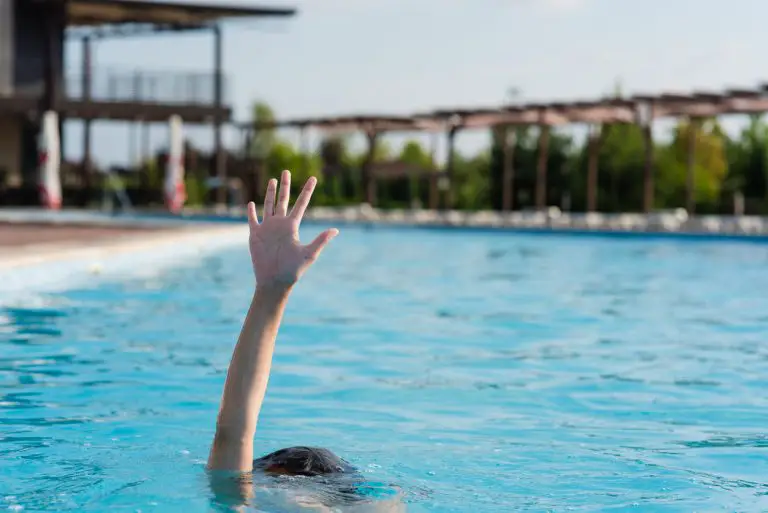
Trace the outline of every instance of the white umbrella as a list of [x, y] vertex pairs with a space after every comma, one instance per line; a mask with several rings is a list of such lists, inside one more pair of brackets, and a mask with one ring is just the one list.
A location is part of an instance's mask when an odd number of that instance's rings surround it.
[[62, 193], [60, 175], [60, 164], [61, 156], [60, 149], [59, 122], [57, 112], [47, 111], [43, 116], [41, 128], [38, 139], [39, 165], [39, 190], [43, 206], [50, 209], [60, 209], [62, 201]]
[[182, 121], [181, 117], [177, 115], [172, 115], [169, 120], [169, 149], [166, 170], [164, 189], [165, 200], [167, 208], [172, 212], [180, 212], [186, 200], [186, 195], [184, 181], [184, 165], [183, 142]]

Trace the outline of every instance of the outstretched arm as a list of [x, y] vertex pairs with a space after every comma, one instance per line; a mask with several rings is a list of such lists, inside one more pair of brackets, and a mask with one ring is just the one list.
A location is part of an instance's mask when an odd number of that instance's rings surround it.
[[254, 434], [269, 378], [276, 336], [290, 292], [300, 277], [315, 260], [325, 246], [339, 232], [333, 229], [322, 232], [310, 245], [302, 246], [298, 238], [298, 228], [317, 182], [313, 177], [308, 180], [290, 213], [287, 212], [290, 192], [290, 172], [284, 171], [281, 178], [279, 196], [276, 204], [277, 180], [270, 180], [265, 199], [263, 221], [259, 223], [253, 202], [248, 204], [248, 216], [250, 232], [249, 244], [257, 285], [232, 357], [225, 384], [214, 438], [207, 466], [213, 470], [252, 471]]

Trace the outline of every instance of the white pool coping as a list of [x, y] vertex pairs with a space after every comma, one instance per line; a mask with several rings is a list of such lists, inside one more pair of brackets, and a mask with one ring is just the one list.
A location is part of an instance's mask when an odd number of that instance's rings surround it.
[[155, 273], [178, 265], [188, 259], [200, 257], [239, 244], [247, 251], [248, 225], [234, 225], [219, 226], [202, 225], [178, 231], [142, 232], [115, 240], [91, 242], [77, 245], [53, 245], [27, 246], [0, 255], [0, 306], [32, 302], [42, 294], [61, 291], [84, 285], [92, 285], [94, 281], [115, 280]]

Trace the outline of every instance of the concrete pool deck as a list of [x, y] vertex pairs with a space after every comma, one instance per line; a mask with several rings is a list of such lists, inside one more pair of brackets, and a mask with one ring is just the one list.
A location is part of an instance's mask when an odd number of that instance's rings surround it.
[[128, 225], [106, 226], [102, 224], [74, 223], [46, 223], [38, 220], [31, 222], [3, 222], [0, 218], [0, 271], [35, 266], [43, 263], [69, 260], [74, 261], [80, 260], [89, 262], [106, 261], [119, 254], [162, 246], [174, 246], [205, 245], [206, 241], [235, 234], [242, 237], [244, 227], [240, 226], [201, 223], [172, 226], [161, 224], [155, 226], [141, 225]]
[[[120, 281], [134, 277], [151, 276], [162, 270], [197, 262], [203, 257], [224, 248], [241, 246], [247, 252], [248, 225], [213, 223], [185, 223], [174, 226], [159, 224], [155, 227], [139, 226], [119, 226], [108, 228], [102, 226], [70, 225], [65, 223], [46, 225], [38, 223], [4, 223], [0, 221], [0, 239], [5, 243], [0, 246], [0, 307], [26, 305], [45, 305], [47, 294], [79, 287], [91, 287], [98, 283], [115, 280]], [[41, 239], [44, 233], [49, 239]]]

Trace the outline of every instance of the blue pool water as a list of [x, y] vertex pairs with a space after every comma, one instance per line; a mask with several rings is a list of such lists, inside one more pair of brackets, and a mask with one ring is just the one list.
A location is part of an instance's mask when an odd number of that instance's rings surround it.
[[[294, 293], [279, 340], [274, 371], [255, 442], [258, 454], [296, 443], [328, 446], [359, 467], [371, 481], [401, 487], [409, 512], [592, 511], [762, 511], [768, 507], [768, 244], [603, 238], [346, 227]], [[210, 511], [215, 503], [204, 468], [225, 372], [252, 287], [246, 247], [237, 247], [197, 260], [185, 259], [174, 270], [52, 294], [0, 310], [0, 509], [31, 511]], [[272, 511], [260, 491], [254, 511]]]

